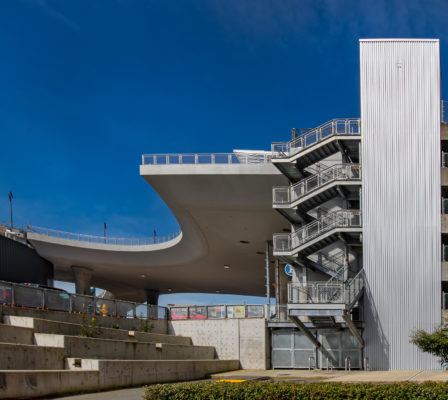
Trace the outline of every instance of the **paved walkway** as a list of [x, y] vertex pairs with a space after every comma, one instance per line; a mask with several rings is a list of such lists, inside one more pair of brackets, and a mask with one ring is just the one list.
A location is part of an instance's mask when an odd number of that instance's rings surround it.
[[129, 389], [125, 389], [110, 391], [93, 393], [77, 395], [57, 398], [52, 400], [142, 400], [143, 392], [141, 388], [131, 388]]
[[448, 381], [448, 371], [440, 370], [409, 370], [387, 371], [350, 371], [352, 372], [338, 371], [314, 370], [310, 371], [306, 370], [243, 370], [241, 371], [222, 373], [211, 375], [215, 379], [246, 378], [250, 379], [256, 377], [266, 377], [275, 380], [314, 382], [397, 382], [411, 381], [413, 382], [434, 381]]
[[[448, 371], [440, 370], [410, 370], [388, 371], [354, 371], [348, 372], [336, 370], [338, 371], [315, 370], [311, 371], [305, 370], [243, 370], [216, 374], [212, 375], [212, 379], [245, 379], [268, 378], [277, 381], [321, 382], [372, 382], [381, 383], [402, 382], [409, 381], [413, 382], [436, 381], [448, 381]], [[131, 388], [118, 390], [62, 397], [53, 400], [142, 400], [142, 396], [143, 392], [141, 388]]]

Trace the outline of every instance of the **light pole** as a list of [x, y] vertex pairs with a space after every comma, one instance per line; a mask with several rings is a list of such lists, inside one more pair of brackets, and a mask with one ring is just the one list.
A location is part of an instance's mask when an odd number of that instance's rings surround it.
[[12, 230], [13, 228], [13, 217], [12, 202], [13, 196], [12, 191], [10, 191], [8, 197], [9, 197], [10, 207], [10, 226]]
[[106, 238], [106, 229], [107, 227], [106, 222], [104, 222], [104, 238]]

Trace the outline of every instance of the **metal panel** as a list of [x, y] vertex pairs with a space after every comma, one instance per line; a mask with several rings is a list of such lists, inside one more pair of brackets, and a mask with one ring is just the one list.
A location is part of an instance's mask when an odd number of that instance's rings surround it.
[[23, 282], [27, 282], [43, 284], [52, 284], [53, 278], [53, 266], [50, 262], [39, 256], [35, 250], [19, 242], [0, 235], [0, 280], [15, 282], [19, 283]]
[[441, 322], [441, 275], [440, 256], [441, 252], [440, 201], [441, 196], [440, 179], [440, 65], [438, 40], [418, 40], [397, 39], [393, 40], [362, 40], [360, 44], [362, 156], [363, 184], [362, 208], [363, 214], [364, 267], [366, 279], [366, 318], [365, 353], [372, 369], [427, 369], [440, 367], [437, 359], [421, 352], [409, 341], [409, 334], [416, 329], [431, 330]]

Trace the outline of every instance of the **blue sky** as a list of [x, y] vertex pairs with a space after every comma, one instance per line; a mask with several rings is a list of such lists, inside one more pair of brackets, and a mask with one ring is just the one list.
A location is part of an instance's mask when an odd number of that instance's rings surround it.
[[[109, 237], [147, 237], [156, 229], [158, 234], [166, 234], [177, 229], [176, 221], [163, 202], [138, 174], [142, 153], [231, 152], [234, 148], [268, 149], [271, 141], [288, 140], [291, 127], [312, 127], [336, 117], [358, 117], [359, 113], [358, 39], [370, 37], [408, 37], [441, 38], [442, 73], [446, 67], [448, 39], [448, 2], [444, 0], [373, 1], [317, 0], [179, 0], [175, 1], [129, 0], [0, 0], [0, 126], [2, 149], [0, 160], [0, 219], [9, 219], [8, 191], [13, 190], [15, 222], [91, 234], [102, 234], [103, 222], [107, 221]], [[161, 302], [207, 302], [236, 301], [235, 297], [171, 295]]]

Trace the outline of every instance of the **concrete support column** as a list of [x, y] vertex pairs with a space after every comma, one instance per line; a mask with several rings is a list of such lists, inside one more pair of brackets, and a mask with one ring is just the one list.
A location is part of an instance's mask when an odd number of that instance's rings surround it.
[[158, 304], [159, 290], [153, 289], [145, 289], [146, 299], [147, 303], [152, 305], [156, 305]]
[[71, 268], [73, 272], [74, 276], [75, 284], [75, 290], [77, 294], [90, 295], [90, 291], [92, 274], [92, 269], [86, 267], [76, 266], [72, 266]]

